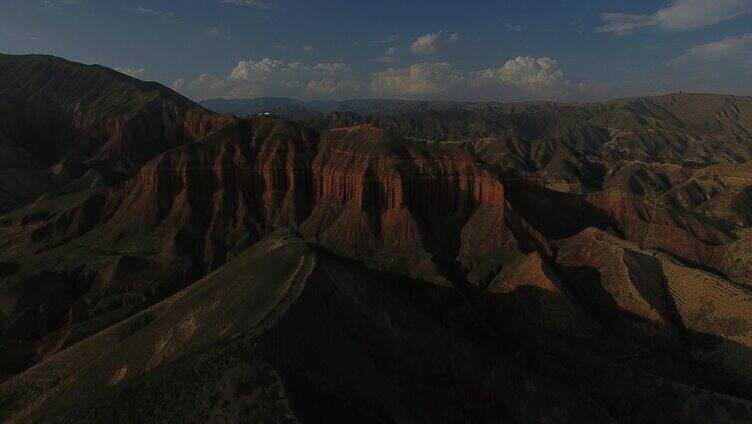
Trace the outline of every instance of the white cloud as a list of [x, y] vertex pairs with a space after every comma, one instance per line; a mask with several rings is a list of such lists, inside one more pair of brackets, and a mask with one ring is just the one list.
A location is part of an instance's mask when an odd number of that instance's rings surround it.
[[145, 73], [145, 69], [143, 68], [138, 68], [118, 67], [111, 68], [118, 72], [128, 75], [135, 78], [139, 78], [143, 77]]
[[260, 10], [270, 10], [271, 6], [270, 2], [263, 0], [223, 0], [222, 3], [227, 4], [231, 4], [239, 6], [244, 6], [253, 7]]
[[455, 32], [446, 37], [442, 31], [426, 34], [419, 36], [410, 48], [410, 52], [418, 56], [424, 56], [432, 54], [439, 50], [445, 44], [458, 42], [460, 38], [460, 34]]
[[234, 83], [230, 80], [226, 78], [215, 78], [208, 74], [203, 74], [194, 80], [188, 81], [182, 78], [175, 81], [172, 85], [173, 89], [197, 100], [215, 97], [232, 97]]
[[410, 49], [411, 52], [416, 55], [428, 55], [433, 53], [437, 51], [441, 32], [437, 32], [420, 36], [412, 45]]
[[636, 29], [651, 27], [666, 31], [678, 31], [695, 29], [720, 22], [747, 14], [752, 13], [752, 2], [748, 0], [673, 0], [669, 6], [661, 9], [650, 15], [638, 15], [619, 13], [608, 13], [600, 14], [604, 24], [596, 28], [596, 32], [606, 32], [620, 34], [624, 34]]
[[655, 26], [658, 22], [655, 16], [649, 15], [631, 15], [620, 13], [604, 13], [600, 15], [605, 24], [596, 28], [596, 32], [604, 32], [615, 33], [621, 35], [625, 34], [635, 29], [645, 27]]
[[464, 76], [446, 63], [419, 63], [406, 68], [398, 69], [391, 68], [385, 71], [374, 74], [371, 83], [371, 88], [374, 93], [380, 96], [427, 96], [439, 94], [446, 92], [464, 80]]
[[350, 68], [345, 63], [318, 63], [314, 65], [309, 65], [299, 62], [289, 62], [267, 58], [256, 61], [252, 60], [240, 61], [232, 71], [229, 78], [239, 80], [246, 80], [263, 79], [271, 77], [279, 77], [292, 76], [304, 78], [309, 75], [315, 75], [328, 76], [351, 72]]
[[236, 80], [256, 80], [265, 79], [275, 73], [278, 75], [290, 74], [303, 65], [298, 62], [290, 63], [284, 61], [276, 60], [269, 58], [265, 58], [258, 61], [249, 60], [247, 61], [240, 61], [231, 72], [229, 79]]
[[170, 87], [174, 90], [177, 91], [182, 91], [186, 85], [186, 80], [183, 78], [179, 78], [172, 83]]
[[473, 80], [476, 85], [484, 85], [488, 83], [502, 83], [533, 91], [538, 91], [546, 89], [556, 89], [566, 85], [568, 82], [563, 72], [559, 67], [557, 61], [548, 57], [537, 58], [529, 56], [520, 56], [509, 60], [501, 68], [491, 68], [473, 73]]
[[525, 27], [521, 25], [517, 24], [505, 23], [504, 26], [505, 29], [512, 32], [520, 32], [524, 31]]
[[339, 98], [372, 96], [382, 98], [449, 99], [464, 99], [526, 100], [532, 98], [563, 98], [577, 88], [575, 83], [571, 88], [564, 73], [554, 58], [522, 56], [506, 61], [502, 66], [471, 72], [460, 70], [445, 62], [423, 62], [404, 67], [391, 67], [366, 77], [357, 75], [345, 63], [315, 63], [291, 62], [269, 58], [241, 61], [224, 77], [204, 75], [190, 81], [176, 80], [171, 87], [196, 100], [218, 97], [231, 98], [250, 98], [266, 96], [283, 96], [299, 98]]
[[509, 98], [524, 99], [534, 95], [538, 97], [561, 97], [569, 92], [569, 82], [556, 60], [546, 57], [537, 58], [529, 56], [521, 56], [507, 61], [503, 66], [471, 72], [463, 72], [446, 63], [420, 63], [404, 68], [393, 68], [374, 74], [371, 81], [371, 90], [376, 96], [383, 97], [392, 96], [414, 98], [436, 97], [445, 98]]
[[300, 62], [289, 62], [266, 57], [259, 60], [245, 60], [238, 62], [227, 77], [213, 77], [209, 75], [202, 75], [193, 81], [177, 80], [172, 87], [195, 99], [203, 99], [212, 97], [243, 98], [266, 96], [301, 96], [308, 92], [323, 95], [331, 95], [357, 89], [351, 78], [332, 78], [336, 76], [348, 75], [351, 71], [345, 63], [325, 63], [307, 64]]
[[747, 33], [736, 36], [732, 36], [716, 41], [694, 46], [688, 49], [683, 55], [672, 60], [668, 63], [673, 65], [686, 63], [692, 61], [715, 62], [731, 60], [736, 60], [748, 57], [752, 54], [752, 33]]

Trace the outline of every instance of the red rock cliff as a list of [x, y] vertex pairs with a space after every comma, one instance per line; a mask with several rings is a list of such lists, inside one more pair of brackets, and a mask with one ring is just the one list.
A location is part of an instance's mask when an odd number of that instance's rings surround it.
[[500, 182], [463, 151], [454, 148], [432, 147], [399, 139], [376, 127], [365, 126], [334, 130], [318, 134], [291, 123], [269, 119], [256, 119], [230, 125], [202, 141], [164, 153], [145, 165], [135, 178], [110, 194], [102, 220], [122, 231], [158, 227], [164, 230], [164, 254], [191, 255], [202, 259], [208, 270], [218, 266], [232, 253], [254, 239], [269, 233], [273, 228], [286, 225], [296, 228], [306, 237], [336, 252], [384, 268], [439, 281], [437, 263], [456, 263], [469, 269], [502, 245], [509, 236], [504, 223], [504, 189]]

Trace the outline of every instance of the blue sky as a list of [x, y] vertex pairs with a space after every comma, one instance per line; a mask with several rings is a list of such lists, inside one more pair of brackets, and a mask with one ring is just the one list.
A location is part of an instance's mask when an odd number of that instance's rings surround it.
[[585, 101], [679, 91], [717, 92], [752, 95], [752, 0], [696, 0], [644, 1], [568, 0], [382, 1], [328, 0], [3, 0], [0, 4], [0, 53], [48, 53], [81, 62], [103, 64], [146, 80], [157, 80], [196, 100], [214, 97], [288, 96], [303, 99], [326, 98], [398, 98], [508, 101], [541, 99]]

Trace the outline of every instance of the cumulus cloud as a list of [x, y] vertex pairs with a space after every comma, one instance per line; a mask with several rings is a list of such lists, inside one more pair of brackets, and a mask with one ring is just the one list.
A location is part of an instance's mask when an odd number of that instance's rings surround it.
[[569, 82], [555, 59], [545, 57], [520, 56], [506, 61], [501, 67], [469, 72], [460, 71], [447, 63], [420, 63], [404, 68], [390, 68], [385, 71], [373, 74], [371, 82], [371, 89], [374, 95], [381, 97], [423, 98], [427, 97], [524, 99], [532, 96], [541, 97], [559, 97], [569, 92]]
[[423, 62], [404, 67], [393, 67], [368, 75], [357, 75], [345, 63], [307, 63], [266, 58], [255, 60], [242, 60], [225, 76], [202, 75], [193, 80], [176, 80], [171, 87], [196, 100], [218, 97], [231, 98], [250, 98], [266, 96], [283, 96], [301, 98], [340, 98], [370, 96], [382, 98], [449, 99], [476, 99], [521, 100], [534, 98], [561, 98], [577, 89], [575, 83], [571, 88], [563, 71], [555, 59], [547, 57], [520, 56], [506, 61], [500, 67], [471, 71], [460, 70], [445, 62]]
[[418, 56], [424, 56], [432, 54], [439, 50], [444, 45], [451, 43], [456, 43], [460, 37], [459, 33], [453, 33], [446, 37], [442, 31], [426, 34], [419, 36], [410, 47], [410, 52]]
[[181, 91], [185, 88], [187, 81], [183, 78], [179, 78], [173, 82], [170, 86], [173, 90], [177, 91]]
[[195, 99], [202, 99], [216, 97], [237, 98], [267, 96], [300, 96], [308, 92], [327, 96], [346, 92], [348, 90], [355, 90], [357, 82], [346, 76], [352, 71], [345, 63], [322, 63], [310, 64], [272, 59], [267, 57], [259, 60], [241, 60], [226, 77], [215, 77], [208, 75], [202, 75], [193, 81], [177, 80], [172, 87]]
[[309, 65], [299, 62], [289, 62], [268, 58], [268, 57], [257, 61], [251, 60], [240, 61], [232, 71], [229, 78], [239, 80], [265, 79], [271, 77], [280, 77], [291, 76], [304, 78], [310, 75], [321, 75], [328, 76], [350, 72], [350, 68], [345, 63], [318, 63], [313, 65]]
[[747, 14], [752, 13], [752, 3], [748, 0], [673, 0], [670, 5], [649, 15], [639, 15], [619, 13], [605, 13], [600, 15], [604, 24], [596, 28], [596, 32], [604, 32], [620, 34], [625, 34], [639, 28], [655, 28], [666, 31], [679, 31], [695, 29], [720, 22]]
[[568, 83], [563, 72], [559, 67], [557, 61], [548, 57], [537, 58], [529, 56], [521, 56], [508, 60], [502, 67], [496, 68], [490, 68], [473, 73], [473, 80], [476, 85], [482, 85], [490, 83], [500, 83], [514, 86], [533, 91], [537, 91], [562, 87]]
[[118, 72], [128, 75], [135, 78], [139, 78], [143, 77], [145, 73], [145, 69], [143, 68], [138, 68], [118, 67], [111, 68]]
[[274, 74], [280, 76], [289, 75], [302, 68], [303, 64], [299, 62], [288, 63], [284, 61], [272, 59], [268, 57], [257, 61], [251, 60], [244, 60], [239, 62], [231, 72], [229, 79], [234, 80], [262, 80], [268, 78]]
[[434, 53], [438, 48], [438, 44], [441, 33], [437, 32], [423, 35], [419, 37], [412, 45], [410, 49], [411, 52], [416, 55], [428, 55]]
[[374, 74], [371, 83], [371, 90], [379, 96], [429, 96], [444, 93], [464, 80], [464, 77], [447, 63], [419, 63], [406, 68], [398, 69], [391, 68], [385, 71]]
[[174, 90], [184, 94], [197, 100], [207, 99], [213, 97], [230, 97], [233, 85], [227, 78], [215, 78], [208, 74], [201, 74], [198, 78], [189, 81], [182, 78], [177, 79], [171, 86]]
[[688, 49], [683, 55], [672, 60], [668, 64], [681, 64], [694, 61], [713, 62], [717, 62], [731, 60], [735, 60], [752, 55], [752, 33], [741, 34], [743, 35], [731, 36], [720, 40], [694, 46]]
[[263, 0], [223, 0], [222, 3], [226, 4], [230, 4], [240, 6], [246, 6], [255, 8], [261, 10], [268, 10], [271, 8], [271, 4], [267, 1]]

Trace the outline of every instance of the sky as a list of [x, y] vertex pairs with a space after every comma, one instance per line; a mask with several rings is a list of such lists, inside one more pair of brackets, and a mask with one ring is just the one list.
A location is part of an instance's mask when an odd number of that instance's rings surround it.
[[385, 98], [478, 101], [548, 100], [582, 102], [683, 91], [752, 95], [752, 0], [383, 0], [377, 1], [339, 0], [0, 0], [0, 52], [14, 54], [49, 54], [84, 63], [105, 65], [143, 80], [158, 81], [196, 101], [213, 98], [291, 97], [301, 99]]

